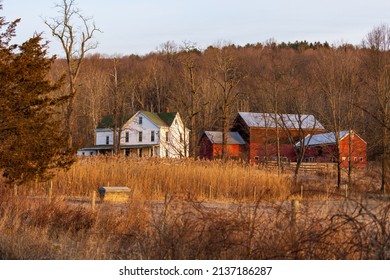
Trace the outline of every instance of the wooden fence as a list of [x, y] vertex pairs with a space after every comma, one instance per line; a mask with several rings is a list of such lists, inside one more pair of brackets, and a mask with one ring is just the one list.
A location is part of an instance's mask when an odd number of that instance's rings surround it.
[[[302, 162], [300, 166], [300, 172], [309, 172], [318, 173], [316, 172], [330, 173], [337, 172], [337, 163], [324, 163], [306, 162]], [[286, 171], [288, 170], [290, 171], [294, 171], [296, 167], [297, 163], [295, 162], [281, 162], [281, 164], [282, 170]], [[276, 169], [277, 167], [277, 162], [275, 161], [268, 161], [260, 163], [260, 166], [265, 168], [268, 169]]]

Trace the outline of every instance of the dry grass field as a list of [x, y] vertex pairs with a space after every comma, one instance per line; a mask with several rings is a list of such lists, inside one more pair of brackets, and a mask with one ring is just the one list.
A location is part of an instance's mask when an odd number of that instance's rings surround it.
[[[377, 185], [375, 171], [366, 171], [355, 178], [354, 190], [346, 200], [342, 191], [336, 192], [333, 187], [334, 179], [326, 174], [303, 174], [300, 183], [306, 189], [299, 208], [292, 207], [291, 200], [300, 196], [300, 186], [292, 186], [290, 174], [280, 175], [236, 162], [226, 163], [185, 160], [132, 159], [111, 157], [81, 159], [68, 171], [60, 171], [52, 181], [52, 198], [48, 199], [48, 189], [50, 182], [19, 186], [16, 194], [14, 190], [3, 187], [0, 196], [0, 259], [386, 259], [390, 258], [390, 228], [389, 221], [390, 205], [385, 201], [377, 202], [367, 199], [367, 192], [375, 194]], [[98, 186], [128, 186], [134, 191], [128, 202], [117, 204], [97, 201], [94, 209], [91, 204], [91, 195]]]
[[[163, 199], [166, 194], [190, 197], [196, 200], [226, 200], [255, 201], [259, 198], [268, 199], [284, 199], [290, 194], [290, 182], [286, 176], [278, 176], [273, 172], [269, 172], [250, 167], [245, 164], [234, 162], [225, 163], [218, 161], [197, 161], [190, 159], [177, 160], [173, 159], [144, 158], [139, 159], [120, 157], [93, 157], [82, 159], [75, 163], [69, 171], [61, 171], [52, 179], [53, 195], [62, 196], [84, 197], [88, 196], [100, 186], [128, 186], [133, 192], [133, 198], [140, 200], [150, 200]], [[17, 188], [19, 193], [24, 194], [45, 195], [51, 182], [35, 183]]]

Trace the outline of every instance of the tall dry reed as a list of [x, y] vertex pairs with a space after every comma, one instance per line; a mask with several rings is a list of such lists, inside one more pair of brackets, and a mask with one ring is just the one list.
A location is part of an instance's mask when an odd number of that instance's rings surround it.
[[[184, 196], [202, 200], [228, 200], [255, 201], [259, 199], [285, 199], [290, 193], [290, 182], [286, 176], [278, 176], [274, 173], [258, 169], [239, 162], [204, 161], [187, 159], [130, 158], [114, 156], [110, 157], [95, 157], [79, 159], [68, 171], [60, 171], [52, 180], [53, 194], [65, 196], [86, 196], [101, 186], [127, 186], [132, 189], [134, 197], [147, 200], [156, 199], [162, 199], [166, 194], [180, 196]], [[21, 188], [21, 192], [35, 194], [44, 194], [51, 182], [44, 183], [33, 183]]]

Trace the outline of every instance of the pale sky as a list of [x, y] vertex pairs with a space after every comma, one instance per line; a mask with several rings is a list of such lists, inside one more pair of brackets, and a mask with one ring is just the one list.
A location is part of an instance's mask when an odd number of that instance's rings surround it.
[[[223, 41], [240, 45], [261, 42], [274, 38], [277, 42], [302, 40], [334, 43], [345, 42], [358, 45], [372, 28], [384, 23], [390, 25], [390, 0], [384, 0], [262, 0], [193, 0], [189, 1], [167, 0], [76, 0], [77, 5], [85, 16], [92, 16], [97, 26], [104, 32], [95, 36], [100, 46], [93, 52], [110, 55], [146, 54], [157, 49], [163, 42], [174, 41], [179, 45], [184, 41], [194, 42], [202, 48]], [[62, 55], [60, 46], [41, 19], [59, 16], [53, 5], [61, 0], [3, 0], [3, 9], [1, 13], [8, 21], [18, 18], [23, 19], [18, 27], [15, 42], [19, 43], [32, 36], [36, 32], [44, 32], [44, 37], [50, 41], [50, 53]]]

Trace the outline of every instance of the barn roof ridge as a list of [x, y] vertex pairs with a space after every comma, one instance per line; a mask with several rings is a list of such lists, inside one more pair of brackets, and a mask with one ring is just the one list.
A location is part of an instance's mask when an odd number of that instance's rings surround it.
[[[204, 133], [213, 144], [222, 144], [222, 131], [205, 131]], [[227, 144], [246, 144], [246, 143], [238, 132], [234, 132], [230, 131], [228, 133]]]
[[[304, 140], [304, 145], [308, 145], [312, 146], [319, 145], [333, 144], [336, 143], [336, 132], [326, 132], [326, 133], [307, 135]], [[348, 135], [350, 134], [350, 130], [341, 130], [339, 134], [339, 141], [340, 141]], [[357, 133], [352, 130], [351, 132], [365, 142]], [[296, 145], [298, 148], [300, 145], [299, 141]]]
[[306, 114], [276, 114], [276, 118], [274, 113], [269, 113], [247, 112], [238, 112], [238, 114], [244, 121], [249, 127], [255, 127], [272, 128], [276, 127], [276, 119], [280, 127], [284, 127], [292, 129], [297, 129], [301, 127], [303, 129], [324, 129], [323, 125], [312, 115]]

